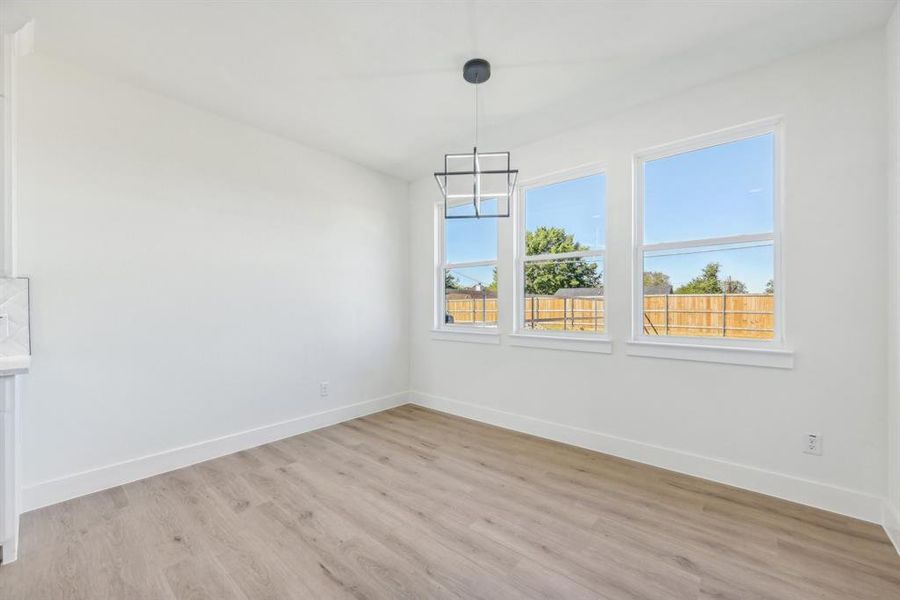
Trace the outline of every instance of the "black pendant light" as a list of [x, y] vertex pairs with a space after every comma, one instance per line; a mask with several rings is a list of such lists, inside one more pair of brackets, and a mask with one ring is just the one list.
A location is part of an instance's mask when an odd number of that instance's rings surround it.
[[[444, 197], [444, 215], [446, 219], [483, 218], [510, 217], [510, 202], [519, 170], [510, 169], [510, 152], [478, 152], [478, 86], [488, 80], [491, 74], [490, 64], [487, 60], [476, 58], [466, 62], [463, 69], [463, 76], [466, 81], [474, 85], [475, 95], [475, 141], [472, 153], [444, 154], [444, 171], [433, 173]], [[496, 202], [496, 211], [485, 211], [485, 205], [491, 201]], [[451, 210], [461, 207], [467, 207], [471, 203], [471, 211]], [[501, 210], [500, 203], [505, 201], [505, 210]]]

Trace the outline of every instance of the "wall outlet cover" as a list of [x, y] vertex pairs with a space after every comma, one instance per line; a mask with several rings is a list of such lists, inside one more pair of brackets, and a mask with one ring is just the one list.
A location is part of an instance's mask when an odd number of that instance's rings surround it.
[[822, 444], [823, 442], [821, 434], [815, 433], [807, 433], [804, 438], [804, 447], [803, 452], [811, 455], [822, 456]]

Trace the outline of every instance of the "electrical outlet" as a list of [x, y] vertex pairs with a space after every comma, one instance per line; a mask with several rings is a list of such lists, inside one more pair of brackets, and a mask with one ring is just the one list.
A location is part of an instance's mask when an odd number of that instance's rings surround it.
[[815, 433], [806, 433], [803, 452], [809, 454], [818, 456], [822, 455], [822, 435]]
[[329, 382], [325, 381], [321, 382], [320, 383], [320, 396], [324, 397], [329, 395]]

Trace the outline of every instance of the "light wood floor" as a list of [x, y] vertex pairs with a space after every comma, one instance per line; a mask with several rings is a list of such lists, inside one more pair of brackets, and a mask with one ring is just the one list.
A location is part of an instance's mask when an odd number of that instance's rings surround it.
[[36, 511], [23, 517], [20, 561], [0, 568], [0, 599], [152, 599], [409, 598], [711, 599], [900, 599], [900, 560], [879, 527], [840, 516], [410, 406], [406, 406]]

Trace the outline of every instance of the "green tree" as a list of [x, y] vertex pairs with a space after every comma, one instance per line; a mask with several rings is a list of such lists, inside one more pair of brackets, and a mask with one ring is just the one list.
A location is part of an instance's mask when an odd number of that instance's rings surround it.
[[662, 288], [667, 289], [671, 287], [670, 277], [666, 273], [655, 271], [643, 272], [643, 284], [644, 288]]
[[706, 265], [702, 270], [700, 275], [675, 290], [675, 294], [718, 294], [725, 293], [740, 294], [747, 293], [747, 285], [740, 281], [727, 276], [724, 280], [720, 277], [721, 263], [713, 262]]
[[702, 270], [700, 275], [675, 290], [675, 294], [707, 294], [722, 293], [722, 289], [719, 277], [719, 272], [722, 266], [718, 263], [714, 262], [706, 265]]
[[[525, 263], [525, 291], [529, 294], [551, 295], [563, 288], [581, 288], [598, 287], [602, 281], [602, 272], [598, 272], [598, 263], [585, 261], [582, 257], [563, 261], [538, 263]], [[558, 254], [588, 249], [574, 240], [574, 235], [567, 233], [563, 228], [542, 226], [533, 231], [526, 232], [525, 248], [527, 255]]]
[[498, 287], [498, 282], [497, 267], [494, 267], [492, 273], [492, 280], [490, 284], [485, 288], [491, 291], [496, 292]]
[[744, 294], [748, 293], [747, 286], [743, 282], [734, 279], [729, 276], [721, 282], [721, 285], [723, 293], [734, 294]]
[[555, 254], [571, 252], [588, 249], [574, 240], [574, 235], [566, 232], [564, 228], [558, 227], [550, 227], [542, 226], [533, 231], [526, 232], [526, 254], [530, 256], [542, 254]]
[[765, 289], [765, 293], [768, 294], [774, 294], [775, 291], [774, 286], [774, 281], [775, 280], [771, 279], [766, 283]]
[[459, 289], [459, 280], [449, 271], [445, 273], [445, 289]]

